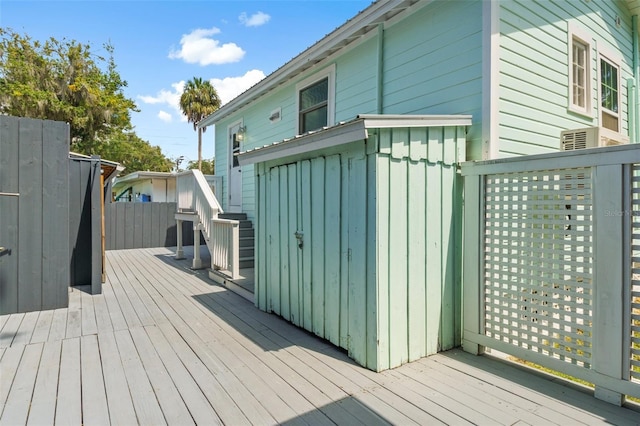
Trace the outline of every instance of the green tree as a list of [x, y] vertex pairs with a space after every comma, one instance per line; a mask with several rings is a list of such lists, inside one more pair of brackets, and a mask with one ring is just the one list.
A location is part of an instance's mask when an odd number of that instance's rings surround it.
[[156, 171], [171, 172], [174, 162], [164, 155], [159, 147], [150, 145], [148, 142], [140, 138], [134, 132], [113, 132], [102, 142], [95, 146], [94, 153], [108, 160], [115, 161], [126, 167], [124, 174], [137, 171]]
[[66, 39], [58, 40], [51, 38], [44, 42], [33, 40], [27, 35], [20, 35], [10, 29], [0, 28], [0, 113], [18, 116], [63, 121], [70, 123], [72, 150], [86, 154], [95, 154], [94, 145], [115, 130], [127, 131], [131, 129], [130, 111], [137, 111], [135, 103], [124, 95], [123, 89], [128, 84], [119, 76], [113, 56], [113, 46], [105, 44], [106, 58], [92, 52], [90, 45]]
[[21, 35], [9, 29], [0, 27], [0, 114], [61, 121], [70, 123], [71, 150], [85, 155], [99, 155], [106, 159], [123, 163], [128, 173], [139, 170], [170, 171], [172, 162], [162, 154], [160, 149], [139, 138], [132, 130], [131, 112], [137, 111], [134, 101], [126, 97], [123, 90], [127, 85], [118, 72], [113, 55], [114, 49], [109, 43], [103, 46], [106, 58], [95, 53], [89, 45], [66, 39], [58, 40], [51, 38], [43, 42], [31, 39], [28, 35]]
[[198, 168], [202, 171], [203, 174], [214, 175], [215, 173], [215, 158], [210, 159], [212, 160], [202, 159], [200, 169], [197, 161], [189, 161], [187, 167], [190, 170]]
[[182, 112], [186, 115], [189, 122], [193, 124], [194, 130], [198, 130], [198, 169], [202, 171], [202, 133], [207, 129], [196, 127], [199, 121], [216, 111], [220, 106], [220, 99], [215, 89], [209, 81], [205, 81], [200, 78], [195, 77], [191, 80], [187, 81], [179, 102]]

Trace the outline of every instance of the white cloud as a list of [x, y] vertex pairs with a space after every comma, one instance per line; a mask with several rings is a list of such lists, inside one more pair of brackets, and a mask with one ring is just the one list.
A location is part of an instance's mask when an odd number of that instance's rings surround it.
[[166, 112], [161, 110], [158, 114], [158, 118], [162, 121], [169, 123], [172, 121], [172, 115]]
[[252, 27], [259, 26], [266, 24], [271, 18], [268, 14], [259, 11], [250, 16], [248, 16], [246, 12], [241, 13], [239, 17], [240, 22], [244, 25], [248, 27]]
[[222, 104], [225, 104], [263, 79], [265, 76], [264, 72], [260, 70], [255, 69], [247, 72], [242, 76], [232, 77], [228, 77], [221, 79], [214, 78], [214, 79], [209, 80], [216, 90], [221, 100]]
[[[150, 104], [159, 104], [166, 105], [172, 108], [181, 119], [181, 121], [188, 121], [182, 113], [179, 106], [179, 101], [185, 85], [185, 81], [181, 81], [176, 83], [171, 84], [172, 90], [161, 89], [156, 96], [140, 95], [138, 97], [143, 103]], [[170, 120], [171, 118], [170, 114], [160, 110], [157, 117], [166, 122], [168, 122], [167, 117], [168, 115]]]
[[[217, 92], [223, 105], [228, 102], [257, 83], [265, 77], [264, 71], [255, 69], [246, 72], [244, 75], [235, 77], [228, 77], [221, 79], [216, 78], [209, 80]], [[186, 116], [182, 114], [179, 104], [180, 97], [184, 91], [185, 81], [181, 81], [176, 83], [171, 84], [172, 90], [162, 89], [155, 96], [143, 95], [137, 96], [143, 103], [153, 105], [164, 105], [172, 109], [182, 122], [187, 122]], [[165, 122], [172, 122], [172, 114], [162, 110], [156, 115], [159, 119]]]
[[188, 63], [197, 63], [203, 66], [214, 64], [216, 65], [237, 62], [241, 60], [245, 54], [244, 50], [234, 43], [227, 43], [221, 44], [219, 40], [215, 40], [211, 36], [215, 35], [220, 33], [220, 29], [214, 27], [209, 29], [197, 29], [188, 34], [184, 34], [179, 42], [181, 46], [179, 50], [172, 49], [169, 54], [169, 58], [174, 59], [182, 59]]

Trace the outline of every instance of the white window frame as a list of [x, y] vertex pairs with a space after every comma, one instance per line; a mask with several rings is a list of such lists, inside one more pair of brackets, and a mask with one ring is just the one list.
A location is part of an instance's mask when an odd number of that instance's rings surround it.
[[[592, 53], [592, 37], [585, 31], [569, 23], [568, 32], [568, 110], [572, 112], [593, 118], [593, 90], [592, 85], [593, 79], [592, 72], [593, 68]], [[583, 107], [575, 104], [573, 93], [574, 82], [573, 73], [573, 64], [574, 60], [573, 49], [575, 41], [586, 46], [585, 65], [585, 106]]]
[[598, 96], [598, 113], [599, 125], [602, 126], [603, 120], [603, 113], [604, 107], [602, 106], [601, 75], [601, 61], [604, 61], [617, 68], [617, 90], [618, 96], [617, 100], [618, 104], [618, 111], [617, 113], [607, 109], [607, 113], [617, 118], [618, 124], [618, 129], [613, 131], [620, 133], [622, 126], [622, 72], [621, 65], [622, 61], [620, 57], [607, 48], [599, 47], [598, 50], [598, 64], [597, 68], [598, 72], [597, 78]]
[[300, 93], [301, 91], [317, 82], [326, 78], [328, 79], [327, 115], [327, 127], [334, 126], [335, 120], [335, 64], [332, 65], [319, 72], [312, 75], [297, 83], [295, 87], [296, 104], [295, 115], [296, 113], [295, 128], [295, 133], [300, 134]]

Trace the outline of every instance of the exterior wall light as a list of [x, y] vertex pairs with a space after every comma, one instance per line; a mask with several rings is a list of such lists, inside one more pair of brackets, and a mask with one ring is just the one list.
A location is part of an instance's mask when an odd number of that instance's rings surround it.
[[246, 128], [245, 126], [241, 126], [237, 131], [236, 136], [236, 140], [240, 142], [244, 141], [245, 139], [246, 132]]

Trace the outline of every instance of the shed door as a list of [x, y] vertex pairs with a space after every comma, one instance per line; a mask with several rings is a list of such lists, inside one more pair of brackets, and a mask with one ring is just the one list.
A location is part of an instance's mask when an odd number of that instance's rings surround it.
[[267, 183], [269, 196], [267, 212], [268, 246], [267, 252], [268, 296], [267, 304], [270, 310], [279, 314], [297, 325], [301, 325], [299, 308], [301, 256], [302, 249], [299, 244], [304, 247], [304, 232], [299, 226], [299, 214], [300, 194], [298, 174], [298, 166], [296, 163], [272, 168]]
[[258, 288], [258, 300], [261, 308], [278, 314], [290, 321], [346, 349], [357, 359], [364, 360], [366, 336], [366, 250], [365, 240], [366, 212], [365, 157], [351, 158], [341, 155], [332, 155], [270, 168], [265, 176], [263, 215], [265, 219], [260, 235], [266, 242], [261, 258], [266, 259], [264, 270], [258, 269], [258, 287], [264, 283], [265, 289]]

